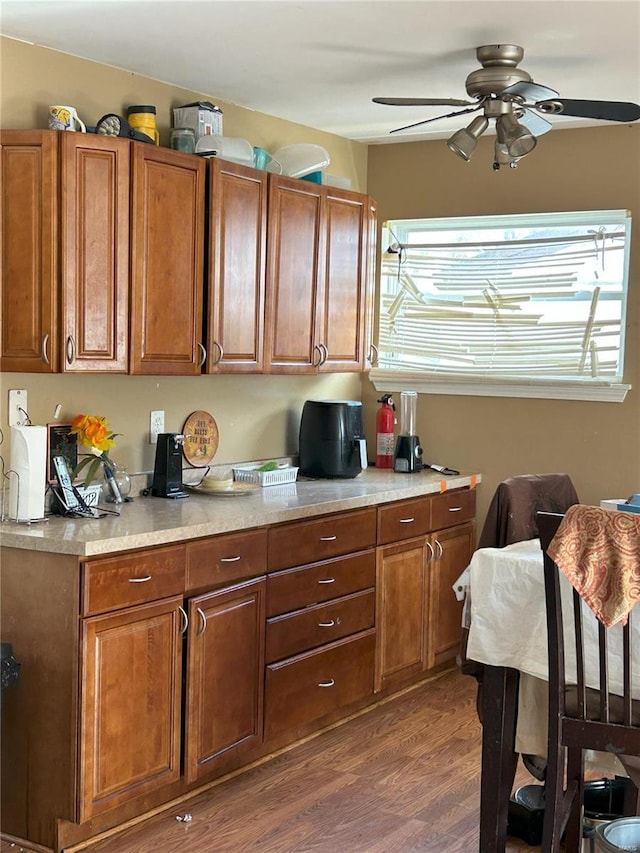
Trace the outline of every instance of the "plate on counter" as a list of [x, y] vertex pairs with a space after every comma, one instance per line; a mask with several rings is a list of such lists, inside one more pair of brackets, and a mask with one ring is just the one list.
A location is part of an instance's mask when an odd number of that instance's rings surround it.
[[232, 497], [245, 496], [260, 490], [261, 487], [257, 484], [241, 482], [234, 482], [221, 488], [217, 488], [203, 487], [202, 485], [192, 486], [186, 486], [189, 490], [197, 494], [215, 497]]

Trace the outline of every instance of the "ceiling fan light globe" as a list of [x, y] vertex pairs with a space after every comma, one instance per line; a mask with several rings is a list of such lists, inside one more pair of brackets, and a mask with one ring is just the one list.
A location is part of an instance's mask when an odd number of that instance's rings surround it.
[[488, 128], [488, 119], [483, 115], [474, 118], [468, 127], [461, 129], [454, 133], [447, 142], [449, 149], [467, 161], [469, 161], [477, 145], [477, 141], [480, 136]]
[[499, 117], [496, 121], [496, 131], [498, 143], [505, 146], [510, 157], [515, 159], [523, 157], [530, 153], [535, 147], [537, 142], [536, 137], [524, 126], [520, 124], [515, 116], [511, 112]]

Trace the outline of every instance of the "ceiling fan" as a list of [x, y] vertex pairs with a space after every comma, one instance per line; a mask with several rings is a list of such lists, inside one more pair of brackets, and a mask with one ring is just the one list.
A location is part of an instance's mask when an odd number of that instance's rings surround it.
[[640, 119], [640, 105], [628, 102], [562, 99], [555, 90], [535, 83], [530, 75], [518, 66], [524, 55], [524, 49], [516, 44], [482, 45], [476, 49], [476, 56], [482, 67], [470, 73], [466, 78], [465, 87], [470, 100], [442, 98], [394, 98], [378, 97], [371, 99], [376, 103], [395, 106], [453, 106], [466, 108], [394, 129], [391, 134], [441, 119], [476, 112], [480, 112], [468, 126], [457, 131], [446, 141], [449, 149], [468, 162], [471, 158], [479, 138], [487, 129], [491, 120], [495, 121], [496, 138], [493, 168], [497, 171], [503, 164], [515, 169], [520, 159], [532, 151], [537, 142], [537, 138], [553, 127], [544, 115], [561, 115], [611, 121], [632, 122]]

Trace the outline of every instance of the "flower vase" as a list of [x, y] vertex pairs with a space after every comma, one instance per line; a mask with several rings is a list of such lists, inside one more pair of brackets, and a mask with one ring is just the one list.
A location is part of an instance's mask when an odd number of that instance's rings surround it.
[[131, 480], [125, 466], [111, 465], [105, 463], [103, 467], [107, 495], [106, 500], [112, 503], [123, 503], [129, 495], [131, 488]]

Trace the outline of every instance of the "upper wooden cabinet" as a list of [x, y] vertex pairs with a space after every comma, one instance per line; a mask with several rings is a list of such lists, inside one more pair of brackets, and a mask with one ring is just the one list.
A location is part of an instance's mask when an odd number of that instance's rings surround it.
[[[375, 206], [366, 195], [279, 176], [214, 158], [204, 159], [148, 144], [94, 134], [12, 130], [0, 132], [2, 175], [2, 269], [0, 367], [4, 371], [55, 372], [99, 372], [178, 375], [209, 373], [308, 373], [362, 370], [369, 357], [370, 310], [369, 287], [375, 268]], [[209, 187], [208, 253], [205, 249], [205, 188]], [[205, 289], [205, 256], [208, 278]]]
[[168, 149], [142, 143], [133, 145], [132, 225], [131, 234], [132, 268], [130, 358], [132, 374], [199, 374], [206, 354], [202, 342], [205, 192], [206, 164], [204, 160]]
[[356, 371], [364, 367], [366, 339], [366, 305], [369, 275], [368, 250], [371, 232], [369, 199], [364, 195], [289, 178], [271, 176], [269, 192], [266, 338], [266, 370], [275, 373], [302, 373]]
[[209, 158], [209, 261], [207, 323], [207, 373], [254, 373], [263, 371], [264, 356], [265, 262], [267, 207], [267, 173], [215, 158]]
[[129, 199], [130, 145], [127, 140], [110, 137], [75, 133], [60, 133], [61, 235], [61, 368], [63, 372], [79, 372], [89, 370], [112, 372], [128, 372], [129, 272]]
[[129, 260], [129, 141], [87, 134], [46, 131], [3, 131], [0, 137], [2, 157], [2, 370], [52, 373], [90, 370], [127, 372]]
[[57, 339], [57, 303], [58, 213], [58, 161], [57, 138], [53, 133], [26, 131], [2, 131], [0, 138], [2, 166], [2, 204], [1, 211], [2, 251], [0, 257], [2, 269], [1, 328], [1, 370], [51, 373], [56, 371], [58, 362]]

